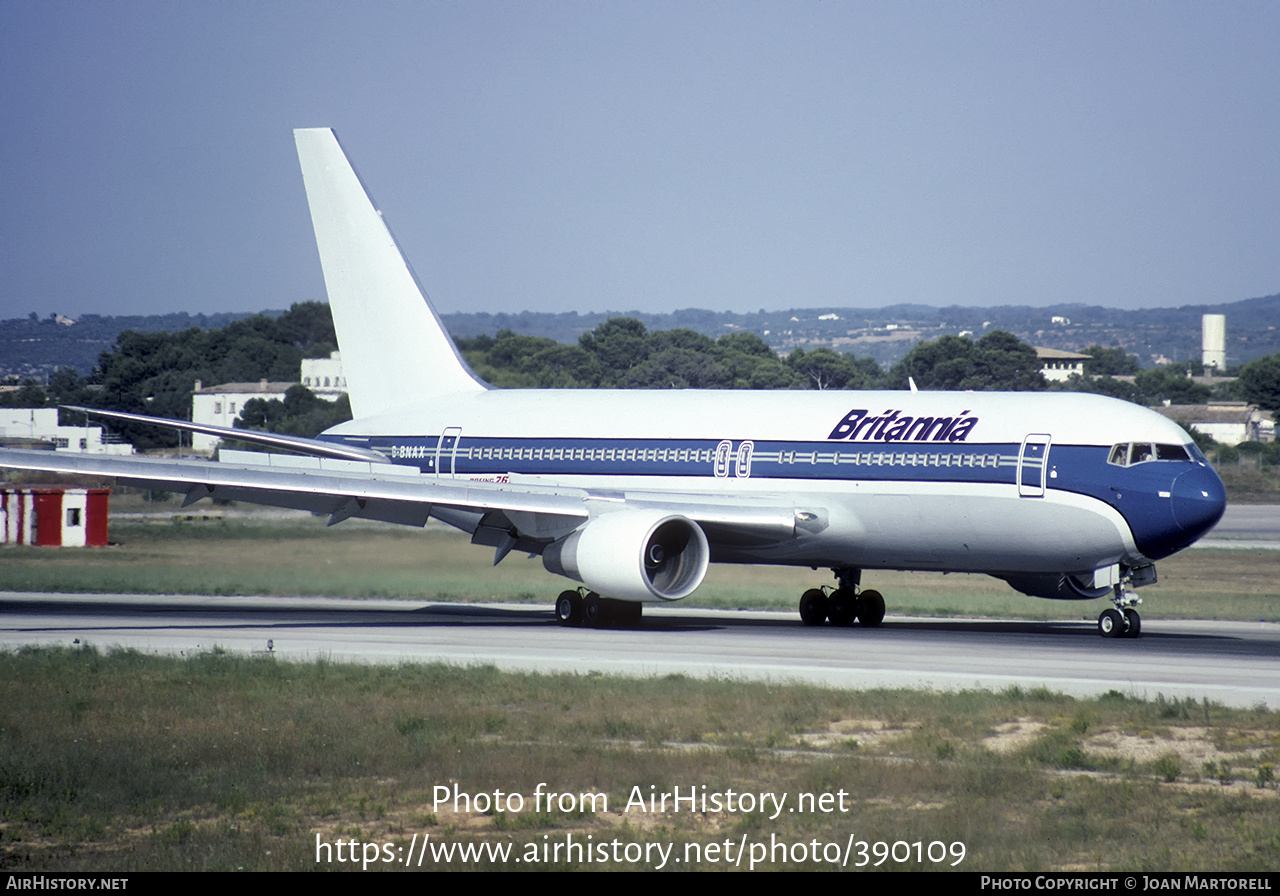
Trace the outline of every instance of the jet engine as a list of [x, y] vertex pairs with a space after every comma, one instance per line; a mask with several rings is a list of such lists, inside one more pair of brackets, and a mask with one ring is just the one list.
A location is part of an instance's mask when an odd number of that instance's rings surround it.
[[691, 594], [702, 582], [709, 564], [709, 545], [701, 528], [689, 518], [658, 511], [620, 510], [596, 516], [582, 527], [546, 548], [542, 554], [546, 570], [580, 581], [601, 596], [630, 601], [678, 600]]

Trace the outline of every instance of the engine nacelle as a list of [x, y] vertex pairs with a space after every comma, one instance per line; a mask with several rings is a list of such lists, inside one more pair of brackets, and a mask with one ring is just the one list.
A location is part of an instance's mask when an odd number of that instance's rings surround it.
[[1011, 586], [1022, 593], [1031, 596], [1049, 599], [1068, 600], [1091, 600], [1107, 596], [1112, 593], [1112, 586], [1098, 584], [1096, 577], [1091, 575], [1057, 574], [1028, 574], [1013, 576], [999, 576]]
[[682, 516], [655, 511], [620, 510], [597, 516], [579, 529], [543, 550], [543, 564], [548, 571], [577, 580], [604, 597], [633, 601], [678, 600], [691, 594], [702, 582], [709, 564], [709, 547], [705, 534], [696, 523]]

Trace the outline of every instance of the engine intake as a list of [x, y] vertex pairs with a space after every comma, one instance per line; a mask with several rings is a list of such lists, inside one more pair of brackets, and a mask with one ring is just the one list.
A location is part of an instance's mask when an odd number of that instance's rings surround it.
[[603, 596], [632, 601], [679, 600], [691, 594], [702, 582], [709, 564], [709, 547], [705, 534], [696, 523], [683, 516], [634, 510], [621, 510], [597, 516], [568, 536], [554, 543], [543, 552], [543, 563], [547, 570], [579, 581]]

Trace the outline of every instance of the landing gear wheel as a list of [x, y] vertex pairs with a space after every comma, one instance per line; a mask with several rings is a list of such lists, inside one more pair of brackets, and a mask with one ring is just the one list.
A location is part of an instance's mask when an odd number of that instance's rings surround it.
[[803, 593], [799, 605], [799, 611], [802, 622], [807, 626], [821, 626], [828, 616], [828, 597], [821, 589], [814, 588]]
[[591, 627], [598, 627], [605, 622], [607, 614], [604, 601], [598, 594], [591, 592], [585, 598], [583, 602], [583, 623]]
[[858, 596], [848, 589], [841, 588], [832, 592], [827, 598], [827, 616], [833, 626], [847, 627], [852, 626], [857, 616], [861, 601]]
[[626, 627], [638, 627], [641, 623], [643, 612], [643, 604], [636, 602], [617, 603], [614, 608], [614, 615], [618, 625]]
[[583, 601], [579, 592], [572, 590], [566, 590], [559, 595], [556, 602], [556, 616], [561, 625], [576, 626], [582, 624], [584, 613]]
[[1140, 636], [1141, 628], [1141, 619], [1139, 614], [1134, 610], [1130, 608], [1125, 608], [1123, 612], [1125, 627], [1124, 637], [1132, 638], [1136, 638]]
[[1125, 633], [1125, 625], [1124, 618], [1120, 611], [1113, 608], [1109, 608], [1101, 613], [1098, 620], [1099, 633], [1104, 637], [1123, 637]]
[[884, 619], [886, 608], [884, 599], [878, 591], [872, 590], [865, 590], [859, 596], [858, 619], [863, 626], [872, 627], [880, 625]]

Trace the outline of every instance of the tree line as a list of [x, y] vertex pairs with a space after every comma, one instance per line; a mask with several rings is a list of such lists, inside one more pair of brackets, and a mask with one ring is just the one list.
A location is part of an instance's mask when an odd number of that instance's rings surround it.
[[761, 337], [749, 332], [729, 333], [714, 339], [689, 329], [650, 331], [638, 319], [613, 318], [581, 336], [577, 345], [566, 345], [547, 338], [518, 334], [510, 330], [458, 341], [461, 352], [477, 374], [499, 388], [790, 389], [907, 389], [909, 376], [922, 389], [994, 389], [1020, 391], [1047, 389], [1034, 348], [998, 330], [975, 340], [951, 336], [916, 345], [903, 359], [886, 370], [869, 357], [858, 358], [824, 347], [808, 350], [798, 348], [780, 358]]
[[[499, 388], [736, 389], [907, 389], [911, 381], [921, 390], [1039, 391], [1052, 388], [1097, 392], [1146, 405], [1203, 403], [1213, 397], [1246, 400], [1272, 411], [1280, 410], [1280, 353], [1240, 367], [1236, 382], [1208, 388], [1185, 376], [1191, 363], [1141, 370], [1135, 357], [1118, 348], [1088, 347], [1085, 377], [1051, 385], [1045, 380], [1034, 348], [1006, 331], [992, 331], [977, 339], [949, 335], [915, 345], [901, 360], [886, 369], [868, 357], [859, 358], [823, 347], [778, 356], [758, 334], [736, 331], [714, 339], [691, 329], [650, 330], [636, 318], [618, 317], [607, 320], [569, 344], [507, 330], [455, 341], [475, 373]], [[189, 418], [194, 383], [297, 381], [302, 358], [327, 356], [338, 344], [327, 303], [299, 303], [277, 318], [259, 314], [213, 330], [194, 327], [173, 334], [124, 331], [112, 349], [101, 353], [95, 371], [86, 379], [69, 367], [56, 371], [44, 385], [29, 381], [0, 397], [0, 405], [31, 407], [83, 404], [162, 417]], [[351, 416], [348, 402], [325, 402], [298, 384], [281, 400], [247, 402], [241, 417], [243, 426], [311, 436]], [[172, 435], [132, 427], [124, 434], [142, 448], [172, 444]]]
[[[303, 357], [325, 357], [338, 345], [327, 303], [299, 303], [280, 316], [254, 315], [215, 329], [192, 327], [175, 333], [123, 331], [112, 349], [100, 353], [96, 369], [86, 378], [68, 366], [53, 373], [45, 386], [28, 379], [18, 390], [0, 396], [0, 405], [27, 407], [82, 405], [169, 418], [190, 419], [193, 389], [197, 379], [206, 385], [267, 380], [297, 382]], [[287, 415], [248, 406], [268, 403], [259, 399], [246, 403], [246, 413], [257, 412], [262, 420], [300, 434], [312, 435], [351, 416], [346, 401], [339, 406], [314, 398], [306, 388], [298, 386]], [[113, 423], [111, 427], [142, 449], [173, 445], [173, 435], [150, 427]], [[84, 417], [63, 412], [63, 423], [82, 423]], [[301, 425], [286, 418], [308, 417]]]

